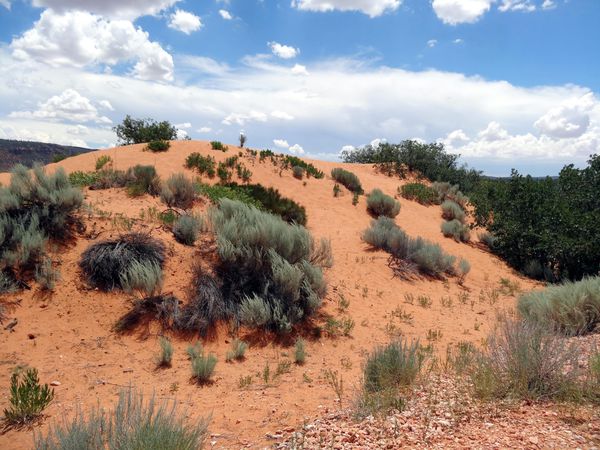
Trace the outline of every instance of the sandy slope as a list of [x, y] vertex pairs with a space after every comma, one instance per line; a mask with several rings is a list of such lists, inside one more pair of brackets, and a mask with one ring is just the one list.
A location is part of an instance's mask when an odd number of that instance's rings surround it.
[[[50, 422], [81, 407], [112, 404], [121, 386], [132, 385], [162, 398], [175, 397], [185, 405], [190, 417], [213, 416], [210, 428], [216, 448], [235, 448], [245, 444], [259, 446], [271, 444], [265, 434], [288, 429], [337, 406], [334, 393], [322, 376], [325, 369], [337, 370], [343, 377], [347, 398], [358, 384], [364, 355], [378, 344], [385, 343], [400, 331], [404, 336], [420, 338], [425, 345], [429, 330], [441, 331], [441, 339], [433, 344], [442, 352], [448, 344], [464, 340], [479, 343], [495, 320], [496, 309], [514, 306], [514, 298], [501, 295], [495, 303], [480, 292], [495, 289], [501, 277], [517, 280], [524, 289], [533, 289], [534, 283], [521, 278], [498, 259], [477, 245], [458, 244], [441, 236], [439, 207], [427, 207], [401, 199], [402, 209], [395, 221], [410, 234], [440, 243], [448, 253], [466, 258], [473, 267], [462, 289], [453, 278], [447, 282], [419, 279], [408, 281], [393, 277], [384, 252], [371, 252], [359, 237], [369, 223], [364, 196], [356, 207], [349, 192], [338, 198], [332, 196], [333, 180], [328, 176], [321, 180], [308, 179], [305, 186], [288, 171], [281, 173], [267, 161], [261, 163], [243, 159], [253, 173], [252, 181], [275, 187], [307, 208], [309, 230], [316, 236], [331, 238], [335, 264], [326, 273], [330, 288], [323, 311], [335, 317], [350, 316], [356, 323], [350, 337], [312, 339], [308, 342], [308, 363], [281, 376], [270, 386], [265, 386], [258, 375], [268, 362], [273, 373], [280, 361], [290, 358], [294, 348], [258, 342], [253, 343], [243, 363], [225, 364], [225, 355], [231, 338], [224, 329], [215, 340], [205, 345], [219, 357], [213, 386], [199, 387], [190, 382], [190, 368], [184, 349], [192, 342], [175, 339], [176, 352], [172, 369], [154, 370], [153, 358], [158, 349], [156, 327], [126, 336], [115, 335], [110, 329], [117, 318], [128, 309], [128, 296], [122, 293], [107, 294], [86, 289], [77, 266], [79, 255], [92, 241], [81, 236], [71, 247], [54, 249], [61, 263], [62, 278], [54, 295], [44, 296], [36, 288], [11, 296], [9, 300], [20, 302], [8, 315], [19, 319], [13, 333], [0, 329], [0, 409], [8, 405], [9, 375], [17, 363], [38, 367], [43, 382], [59, 381], [54, 402], [47, 410], [48, 417], [38, 430], [45, 430]], [[141, 145], [100, 151], [78, 156], [48, 166], [49, 171], [59, 166], [68, 171], [94, 169], [95, 159], [102, 154], [110, 154], [117, 168], [124, 169], [136, 164], [154, 164], [162, 177], [185, 170], [182, 163], [190, 152], [198, 151], [221, 160], [238, 152], [232, 145], [228, 153], [214, 152], [205, 142], [184, 141], [173, 143], [169, 152], [162, 154], [143, 152]], [[171, 235], [154, 223], [137, 223], [135, 227], [149, 230], [169, 246], [169, 256], [165, 272], [165, 291], [173, 291], [182, 298], [190, 278], [192, 259], [200, 257], [201, 242], [194, 248], [187, 248], [175, 242]], [[97, 209], [139, 219], [140, 211], [152, 206], [161, 209], [160, 200], [146, 196], [140, 199], [130, 199], [120, 190], [86, 191], [86, 201]], [[369, 165], [347, 165], [360, 179], [366, 191], [377, 187], [394, 196], [401, 181], [377, 174]], [[32, 430], [8, 432], [0, 437], [0, 448], [28, 448], [32, 441]], [[87, 230], [103, 231], [98, 240], [118, 233], [114, 220], [93, 214], [86, 218]], [[429, 295], [434, 302], [430, 309], [404, 303], [404, 294]], [[393, 318], [391, 312], [399, 306], [414, 316], [412, 326]], [[312, 161], [327, 174], [342, 164]], [[253, 375], [253, 385], [244, 389], [238, 387], [240, 376]], [[346, 314], [336, 310], [341, 295], [351, 302]], [[470, 296], [464, 305], [459, 302], [457, 295], [464, 291]], [[441, 297], [452, 297], [452, 306], [442, 306]], [[8, 174], [0, 174], [3, 185], [9, 180]], [[198, 210], [208, 206], [201, 201]]]

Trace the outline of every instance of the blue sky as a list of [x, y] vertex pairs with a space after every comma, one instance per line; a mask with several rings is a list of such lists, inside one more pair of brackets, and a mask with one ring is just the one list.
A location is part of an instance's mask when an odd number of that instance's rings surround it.
[[193, 139], [235, 141], [241, 130], [247, 134], [251, 146], [335, 161], [340, 150], [384, 140], [395, 142], [408, 138], [444, 142], [449, 151], [462, 154], [464, 161], [493, 175], [506, 175], [512, 167], [537, 175], [554, 174], [566, 163], [584, 164], [589, 154], [600, 152], [600, 62], [597, 57], [600, 49], [600, 2], [591, 0], [149, 0], [0, 0], [0, 137], [38, 140], [96, 147], [112, 146], [116, 140], [111, 128], [126, 115], [170, 120]]

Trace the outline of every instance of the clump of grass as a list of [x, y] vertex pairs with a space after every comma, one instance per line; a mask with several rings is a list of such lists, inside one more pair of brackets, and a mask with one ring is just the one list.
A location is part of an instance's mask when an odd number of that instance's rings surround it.
[[153, 152], [166, 152], [170, 147], [170, 142], [165, 140], [153, 140], [148, 143], [145, 149], [146, 150]]
[[239, 339], [235, 339], [231, 345], [231, 350], [227, 352], [226, 358], [226, 362], [230, 362], [235, 360], [238, 361], [242, 361], [245, 357], [245, 353], [249, 345], [244, 341]]
[[157, 365], [160, 367], [171, 367], [172, 362], [172, 358], [174, 351], [172, 344], [168, 338], [162, 336], [159, 338], [160, 352], [157, 357]]
[[219, 141], [211, 141], [211, 148], [214, 150], [225, 152], [228, 151], [228, 147]]
[[129, 233], [112, 240], [105, 240], [92, 245], [83, 253], [80, 262], [80, 267], [91, 285], [105, 291], [110, 291], [116, 289], [122, 289], [127, 291], [140, 290], [151, 296], [162, 286], [162, 269], [165, 258], [165, 248], [162, 243], [146, 234], [138, 233]]
[[341, 191], [340, 185], [337, 183], [335, 183], [333, 189], [333, 196], [337, 198], [340, 195]]
[[[307, 178], [311, 176], [317, 179], [320, 179], [324, 177], [324, 173], [316, 168], [313, 164], [308, 163], [297, 157], [289, 155], [285, 155], [283, 158], [283, 164], [284, 168], [301, 167], [305, 170]], [[263, 156], [263, 155], [262, 151], [260, 155], [261, 161]], [[271, 157], [275, 156], [273, 154]]]
[[71, 421], [64, 420], [50, 428], [46, 436], [36, 433], [34, 437], [36, 450], [95, 449], [150, 449], [173, 450], [197, 450], [201, 448], [207, 435], [208, 419], [202, 419], [196, 422], [187, 423], [184, 419], [185, 415], [178, 411], [176, 402], [157, 402], [153, 396], [149, 401], [145, 401], [141, 393], [130, 389], [120, 391], [117, 405], [108, 413], [103, 412], [99, 407], [92, 409], [87, 418], [79, 411]]
[[215, 159], [211, 156], [204, 156], [199, 153], [195, 152], [187, 156], [185, 163], [185, 167], [189, 169], [195, 170], [201, 175], [206, 175], [210, 178], [214, 178], [216, 174], [216, 164]]
[[4, 410], [4, 421], [8, 427], [19, 427], [30, 423], [40, 418], [44, 410], [52, 401], [54, 397], [54, 391], [46, 384], [40, 386], [37, 368], [30, 368], [23, 371], [16, 371], [11, 375], [10, 396], [10, 406]]
[[294, 355], [294, 359], [295, 363], [299, 365], [303, 365], [305, 363], [306, 359], [305, 342], [302, 338], [298, 338], [295, 343]]
[[192, 372], [192, 377], [200, 384], [206, 384], [210, 382], [217, 362], [216, 356], [212, 354], [205, 355], [202, 353], [200, 353], [191, 358]]
[[95, 168], [96, 172], [101, 170], [107, 165], [111, 165], [113, 161], [112, 162], [112, 158], [108, 155], [102, 155], [96, 159]]
[[189, 209], [193, 206], [196, 195], [194, 185], [184, 174], [178, 173], [180, 174], [175, 174], [168, 178], [166, 182], [163, 186], [160, 195], [161, 199], [168, 207], [173, 208]]
[[203, 221], [201, 217], [196, 216], [189, 214], [184, 214], [175, 221], [173, 225], [173, 233], [177, 241], [185, 245], [191, 246], [195, 243], [203, 226]]
[[367, 197], [367, 211], [376, 218], [382, 216], [393, 218], [397, 216], [400, 211], [400, 203], [395, 200], [378, 189], [374, 189]]
[[463, 209], [459, 204], [455, 202], [450, 200], [446, 200], [441, 204], [442, 212], [442, 216], [445, 220], [450, 221], [456, 220], [461, 223], [465, 223], [464, 222], [466, 218], [466, 215]]
[[[135, 197], [140, 196], [145, 194], [149, 194], [154, 196], [159, 194], [161, 189], [160, 180], [154, 166], [148, 165], [137, 165], [128, 170], [124, 177], [124, 181], [128, 195]], [[113, 173], [118, 174], [117, 170], [112, 172]], [[117, 180], [120, 184], [121, 180], [117, 179]]]
[[600, 276], [583, 279], [577, 283], [568, 281], [558, 285], [548, 287], [541, 291], [535, 291], [521, 295], [518, 301], [518, 311], [524, 319], [545, 329], [562, 333], [569, 336], [580, 335], [592, 332], [600, 321]]
[[457, 275], [459, 279], [459, 283], [462, 284], [464, 281], [467, 275], [470, 271], [471, 270], [471, 266], [469, 262], [465, 259], [461, 258], [458, 264]]
[[[35, 272], [35, 279], [39, 284], [42, 290], [48, 291], [52, 291], [55, 289], [56, 285], [60, 278], [60, 271], [54, 268], [51, 258], [44, 258], [41, 263], [37, 265]], [[1, 293], [1, 287], [0, 290]]]
[[179, 329], [180, 315], [179, 299], [171, 294], [162, 294], [139, 299], [134, 301], [131, 309], [120, 318], [116, 323], [114, 327], [115, 331], [120, 332], [127, 332], [132, 330], [142, 323], [146, 323], [152, 320], [157, 320], [164, 329]]
[[453, 238], [457, 242], [469, 242], [470, 238], [470, 230], [469, 226], [463, 223], [456, 219], [453, 219], [449, 221], [443, 221], [441, 225], [441, 229], [444, 236]]
[[302, 180], [305, 174], [305, 169], [302, 167], [298, 166], [294, 166], [293, 168], [292, 166], [292, 173], [294, 177], [295, 178], [301, 180]]
[[361, 183], [358, 177], [353, 173], [344, 169], [340, 168], [334, 168], [331, 173], [332, 178], [336, 181], [344, 186], [349, 190], [354, 193], [361, 195], [364, 193]]
[[412, 201], [416, 201], [421, 204], [426, 205], [439, 204], [439, 199], [437, 191], [430, 187], [424, 184], [420, 183], [409, 183], [404, 185], [398, 189], [399, 193], [402, 197]]

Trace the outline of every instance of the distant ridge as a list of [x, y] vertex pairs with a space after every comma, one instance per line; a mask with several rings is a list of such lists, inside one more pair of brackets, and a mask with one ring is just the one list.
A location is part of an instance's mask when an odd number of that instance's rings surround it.
[[73, 156], [78, 154], [90, 152], [96, 150], [86, 148], [60, 145], [56, 144], [27, 141], [10, 140], [0, 139], [0, 172], [6, 172], [12, 169], [14, 165], [20, 163], [30, 167], [32, 166], [34, 162], [39, 162], [45, 164], [51, 163], [56, 158]]

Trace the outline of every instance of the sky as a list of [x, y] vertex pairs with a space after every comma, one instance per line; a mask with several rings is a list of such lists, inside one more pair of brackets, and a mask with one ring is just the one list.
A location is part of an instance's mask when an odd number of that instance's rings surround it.
[[600, 151], [600, 0], [71, 0], [0, 0], [0, 138], [43, 141], [96, 148], [115, 146], [116, 137], [112, 129], [127, 115], [165, 120], [177, 125], [180, 137], [236, 143], [240, 132], [246, 133], [248, 145], [316, 159], [337, 160], [341, 151], [379, 142], [394, 143], [409, 139], [443, 143], [449, 152], [462, 154], [462, 161], [493, 176], [509, 175], [511, 167], [536, 176], [557, 174], [566, 163], [584, 166], [589, 156]]

